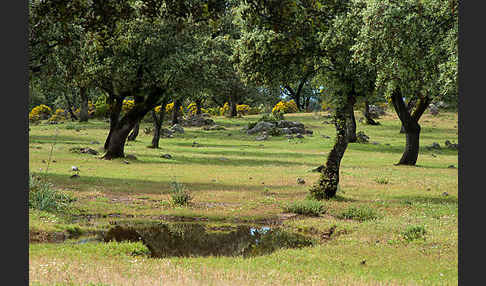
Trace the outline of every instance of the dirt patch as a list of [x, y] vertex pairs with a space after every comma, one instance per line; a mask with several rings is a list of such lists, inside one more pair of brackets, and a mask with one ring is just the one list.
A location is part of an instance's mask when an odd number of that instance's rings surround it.
[[35, 231], [29, 230], [29, 243], [58, 243], [62, 242], [67, 239], [69, 235], [67, 233], [63, 232], [53, 232], [39, 231]]

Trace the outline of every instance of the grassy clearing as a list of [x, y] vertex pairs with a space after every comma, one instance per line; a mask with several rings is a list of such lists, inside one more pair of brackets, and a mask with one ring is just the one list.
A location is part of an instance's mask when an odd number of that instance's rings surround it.
[[[104, 285], [286, 285], [457, 285], [458, 233], [457, 170], [447, 166], [458, 165], [457, 151], [446, 149], [430, 150], [425, 147], [437, 142], [443, 147], [445, 139], [457, 143], [457, 113], [441, 113], [436, 118], [426, 113], [421, 120], [421, 150], [416, 167], [394, 166], [403, 152], [405, 140], [395, 113], [391, 112], [380, 120], [381, 126], [358, 125], [358, 131], [363, 131], [378, 145], [350, 143], [341, 164], [340, 187], [337, 198], [324, 203], [326, 212], [317, 217], [300, 217], [283, 221], [284, 227], [304, 232], [325, 232], [334, 226], [336, 231], [332, 239], [315, 247], [281, 250], [266, 256], [252, 258], [206, 257], [155, 259], [133, 254], [132, 244], [75, 244], [67, 242], [58, 244], [34, 243], [30, 245], [30, 280], [33, 285], [85, 285], [89, 283]], [[304, 200], [312, 183], [317, 180], [319, 174], [308, 171], [324, 163], [327, 154], [331, 149], [335, 135], [334, 126], [321, 123], [323, 119], [315, 114], [289, 114], [287, 119], [300, 121], [314, 131], [314, 136], [289, 141], [284, 137], [274, 137], [262, 142], [240, 131], [246, 124], [259, 118], [255, 116], [235, 119], [215, 118], [216, 123], [225, 126], [228, 130], [204, 131], [199, 128], [185, 128], [185, 134], [169, 139], [162, 139], [158, 150], [147, 148], [152, 136], [141, 133], [136, 141], [127, 143], [126, 152], [138, 158], [125, 165], [122, 160], [103, 161], [92, 155], [71, 153], [71, 147], [88, 147], [101, 151], [108, 127], [108, 122], [94, 121], [73, 126], [37, 125], [30, 129], [29, 162], [31, 172], [45, 172], [51, 148], [55, 142], [47, 177], [56, 189], [73, 195], [72, 213], [64, 215], [34, 210], [29, 210], [29, 228], [31, 232], [68, 232], [76, 227], [85, 232], [107, 229], [113, 220], [157, 220], [168, 217], [197, 217], [216, 223], [285, 218], [284, 209], [289, 204]], [[174, 180], [184, 185], [193, 198], [186, 207], [178, 207], [171, 203], [171, 184]], [[341, 217], [346, 212], [360, 216], [359, 209], [380, 215], [370, 221]], [[70, 179], [72, 165], [79, 167], [79, 178]], [[172, 154], [172, 159], [160, 158], [165, 153]], [[306, 184], [297, 184], [297, 178], [303, 178]], [[201, 147], [192, 147], [194, 140]], [[98, 215], [88, 220], [86, 215]], [[324, 133], [331, 139], [321, 138]]]

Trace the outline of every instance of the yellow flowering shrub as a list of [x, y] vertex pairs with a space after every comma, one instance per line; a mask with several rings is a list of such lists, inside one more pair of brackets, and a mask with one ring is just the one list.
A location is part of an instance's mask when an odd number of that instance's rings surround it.
[[229, 103], [227, 102], [222, 106], [224, 107], [220, 107], [219, 110], [220, 115], [222, 116], [228, 113], [228, 112], [230, 108]]
[[282, 101], [278, 102], [274, 107], [273, 106], [272, 113], [275, 114], [279, 112], [288, 113], [293, 113], [298, 112], [298, 108], [294, 100], [291, 100], [286, 102]]
[[[88, 115], [89, 117], [93, 117], [95, 115], [96, 109], [95, 105], [90, 101], [88, 101]], [[75, 115], [78, 116], [80, 115], [80, 108], [77, 108], [74, 112]]]
[[236, 106], [237, 110], [237, 113], [243, 115], [247, 115], [250, 111], [250, 107], [249, 105], [241, 104], [242, 105], [238, 105]]
[[[168, 113], [172, 113], [174, 106], [174, 102], [172, 102], [166, 105], [166, 112]], [[183, 112], [183, 108], [181, 105], [180, 110], [181, 114]]]
[[29, 114], [29, 121], [36, 121], [46, 119], [48, 118], [52, 111], [51, 108], [43, 104], [40, 105], [35, 107], [34, 107]]
[[135, 100], [123, 100], [122, 106], [122, 110], [123, 112], [127, 112], [133, 108], [135, 104], [134, 101]]
[[54, 121], [58, 122], [62, 121], [65, 121], [66, 119], [66, 114], [65, 110], [61, 109], [56, 109], [56, 110], [52, 116], [47, 120], [51, 122]]

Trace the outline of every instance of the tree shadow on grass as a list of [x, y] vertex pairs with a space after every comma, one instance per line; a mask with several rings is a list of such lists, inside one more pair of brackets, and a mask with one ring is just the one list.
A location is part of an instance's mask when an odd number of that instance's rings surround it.
[[[350, 143], [348, 146], [349, 150], [368, 151], [374, 152], [389, 153], [403, 154], [405, 147], [405, 140], [402, 146], [390, 146], [382, 144], [375, 145], [370, 143], [366, 144], [354, 143]], [[459, 151], [444, 148], [440, 149], [432, 149], [425, 146], [419, 146], [419, 156], [424, 154], [431, 155], [429, 154], [442, 155], [457, 155]], [[400, 159], [398, 157], [397, 161]]]
[[30, 135], [29, 138], [29, 143], [46, 144], [52, 143], [61, 144], [85, 144], [90, 142], [94, 140], [93, 139], [78, 137], [80, 136], [51, 135]]
[[225, 166], [236, 166], [240, 167], [245, 166], [255, 167], [262, 166], [282, 166], [286, 167], [291, 166], [301, 166], [312, 167], [316, 164], [285, 161], [279, 160], [257, 159], [228, 158], [226, 157], [199, 157], [179, 155], [173, 155], [173, 159], [168, 159], [158, 158], [157, 156], [149, 155], [138, 155], [139, 158], [145, 158], [142, 160], [138, 160], [134, 162], [142, 164], [149, 163], [151, 164], [156, 163], [173, 164], [202, 165]]
[[[171, 183], [173, 180], [154, 181], [135, 179], [127, 179], [107, 178], [96, 176], [89, 176], [81, 174], [79, 178], [71, 179], [69, 175], [51, 174], [47, 174], [45, 178], [56, 186], [61, 186], [68, 189], [71, 188], [80, 191], [102, 190], [110, 193], [114, 192], [130, 194], [168, 194], [171, 190]], [[189, 191], [196, 192], [199, 190], [205, 191], [209, 190], [217, 192], [224, 191], [239, 191], [262, 192], [265, 186], [259, 184], [251, 185], [241, 185], [216, 182], [212, 183], [194, 183], [177, 180], [178, 182], [183, 184]], [[291, 188], [289, 185], [267, 185], [273, 190], [283, 190]]]
[[415, 203], [436, 204], [458, 204], [458, 198], [453, 196], [434, 197], [424, 196], [399, 196], [394, 198], [400, 202], [406, 203], [410, 202]]

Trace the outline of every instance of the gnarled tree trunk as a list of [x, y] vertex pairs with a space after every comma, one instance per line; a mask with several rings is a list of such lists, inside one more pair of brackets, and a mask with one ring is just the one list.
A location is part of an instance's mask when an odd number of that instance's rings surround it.
[[419, 151], [419, 140], [421, 128], [418, 122], [419, 112], [423, 113], [422, 108], [424, 111], [430, 102], [430, 97], [420, 98], [417, 104], [418, 104], [416, 110], [418, 113], [414, 116], [411, 115], [404, 102], [401, 93], [398, 88], [392, 93], [392, 102], [396, 112], [405, 130], [406, 138], [406, 143], [405, 150], [400, 160], [396, 165], [415, 165], [418, 157]]
[[108, 150], [109, 143], [114, 130], [118, 123], [121, 111], [122, 111], [122, 107], [124, 96], [117, 97], [113, 95], [109, 95], [108, 99], [108, 103], [110, 106], [110, 128], [109, 133], [106, 140], [105, 139], [104, 148], [106, 150]]
[[[408, 101], [407, 105], [407, 109], [409, 113], [411, 113], [413, 109], [414, 108], [417, 101], [415, 98], [412, 98]], [[401, 125], [400, 133], [405, 133], [405, 129], [403, 125]], [[420, 114], [419, 119], [421, 115], [422, 114]], [[412, 115], [413, 117], [413, 114]], [[418, 122], [418, 119], [417, 120]]]
[[162, 102], [159, 116], [158, 117], [154, 109], [151, 111], [154, 122], [154, 132], [151, 145], [150, 147], [153, 148], [159, 148], [159, 144], [161, 129], [163, 122], [165, 114], [165, 109], [168, 101], [168, 97], [164, 97]]
[[73, 121], [78, 120], [78, 119], [74, 113], [72, 109], [72, 105], [70, 100], [68, 96], [67, 97], [66, 93], [63, 93], [64, 97], [66, 100], [67, 105], [66, 108], [68, 111], [71, 117], [72, 122]]
[[349, 113], [352, 100], [348, 97], [348, 103], [344, 106], [338, 107], [335, 112], [335, 117], [334, 121], [336, 129], [337, 135], [333, 148], [328, 155], [325, 166], [322, 170], [318, 181], [311, 187], [310, 192], [313, 197], [319, 200], [335, 197], [339, 182], [339, 172], [341, 160], [344, 154], [348, 144], [347, 128], [346, 123], [346, 118]]
[[202, 101], [201, 99], [197, 99], [195, 100], [196, 106], [196, 114], [199, 115], [202, 113]]
[[124, 147], [128, 136], [130, 132], [134, 127], [137, 122], [148, 112], [156, 106], [157, 102], [163, 94], [163, 90], [158, 89], [157, 90], [151, 91], [146, 99], [142, 102], [134, 105], [134, 107], [130, 110], [121, 118], [110, 132], [110, 138], [108, 142], [108, 147], [103, 157], [105, 159], [110, 159], [124, 157]]
[[89, 117], [88, 110], [89, 107], [88, 102], [87, 89], [84, 87], [80, 87], [80, 95], [81, 103], [80, 112], [80, 116], [79, 121], [82, 122], [87, 122], [88, 120], [88, 115]]

